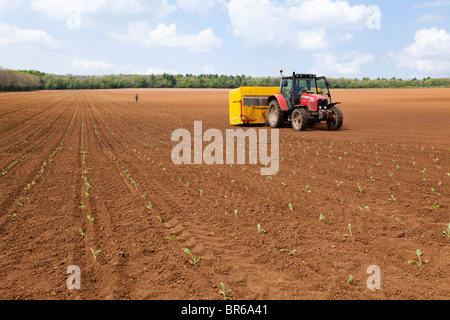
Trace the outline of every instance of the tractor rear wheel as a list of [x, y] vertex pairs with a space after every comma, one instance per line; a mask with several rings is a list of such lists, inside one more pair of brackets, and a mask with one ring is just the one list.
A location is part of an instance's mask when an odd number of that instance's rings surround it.
[[308, 115], [305, 109], [297, 108], [292, 112], [291, 119], [292, 126], [295, 131], [305, 131], [308, 125]]
[[343, 114], [341, 110], [339, 108], [335, 107], [333, 109], [333, 116], [326, 121], [328, 129], [331, 130], [340, 130], [343, 124]]
[[282, 126], [284, 121], [284, 117], [283, 112], [280, 108], [279, 104], [277, 100], [272, 100], [269, 104], [268, 109], [267, 120], [267, 124], [272, 128], [278, 128]]

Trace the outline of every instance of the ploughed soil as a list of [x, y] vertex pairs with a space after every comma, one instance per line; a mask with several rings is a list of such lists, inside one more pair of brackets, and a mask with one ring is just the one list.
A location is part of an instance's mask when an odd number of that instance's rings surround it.
[[[83, 299], [222, 300], [220, 282], [231, 290], [227, 298], [234, 300], [450, 299], [450, 238], [445, 234], [450, 222], [450, 89], [352, 90], [333, 92], [333, 99], [340, 101], [345, 120], [341, 131], [329, 131], [323, 123], [304, 132], [296, 132], [288, 126], [279, 130], [279, 172], [270, 176], [261, 175], [262, 164], [229, 164], [174, 164], [171, 157], [173, 147], [172, 134], [176, 129], [187, 129], [194, 140], [194, 121], [202, 121], [202, 132], [217, 128], [223, 135], [223, 154], [214, 154], [225, 161], [227, 129], [239, 129], [228, 125], [228, 90], [138, 90], [139, 102], [134, 101], [135, 90], [63, 91], [0, 94], [0, 299]], [[71, 266], [78, 266], [81, 289], [68, 289], [73, 280]], [[261, 133], [268, 129], [269, 150], [273, 142], [268, 127], [245, 128]], [[407, 264], [409, 260], [419, 260], [416, 249], [421, 249], [420, 263]], [[367, 281], [381, 285], [374, 290], [368, 289]], [[192, 146], [192, 162], [199, 151]], [[204, 142], [203, 151], [212, 142]]]

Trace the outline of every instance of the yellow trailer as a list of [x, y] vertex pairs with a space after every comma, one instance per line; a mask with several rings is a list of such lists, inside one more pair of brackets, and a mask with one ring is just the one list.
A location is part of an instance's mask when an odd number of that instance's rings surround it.
[[266, 124], [267, 112], [269, 103], [268, 98], [272, 95], [280, 93], [280, 87], [240, 87], [229, 92], [229, 109], [230, 125]]

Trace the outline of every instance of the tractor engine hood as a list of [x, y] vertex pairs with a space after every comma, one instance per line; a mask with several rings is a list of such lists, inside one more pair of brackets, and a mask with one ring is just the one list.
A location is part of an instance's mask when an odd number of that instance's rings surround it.
[[303, 106], [307, 107], [310, 111], [317, 111], [323, 109], [325, 110], [328, 109], [328, 100], [325, 96], [309, 93], [303, 93], [301, 96], [300, 101], [300, 105]]

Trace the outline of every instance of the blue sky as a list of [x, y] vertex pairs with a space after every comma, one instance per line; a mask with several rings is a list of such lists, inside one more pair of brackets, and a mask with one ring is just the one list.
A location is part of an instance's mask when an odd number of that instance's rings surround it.
[[49, 73], [87, 75], [120, 74], [159, 74], [163, 73], [180, 74], [215, 74], [259, 76], [278, 76], [281, 68], [286, 72], [315, 73], [331, 77], [358, 78], [396, 77], [401, 78], [450, 77], [450, 0], [234, 0], [56, 0], [0, 0], [0, 67], [14, 69], [34, 69]]

